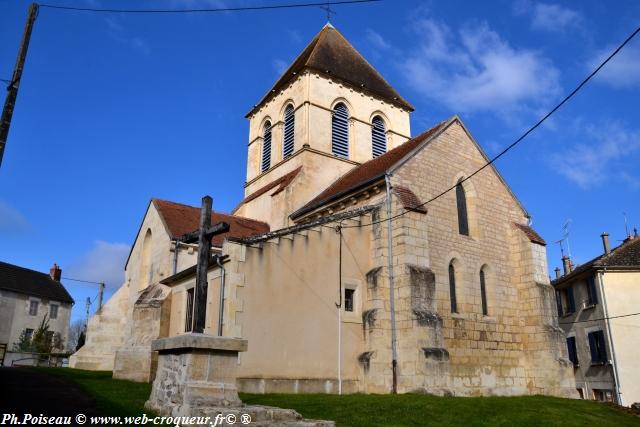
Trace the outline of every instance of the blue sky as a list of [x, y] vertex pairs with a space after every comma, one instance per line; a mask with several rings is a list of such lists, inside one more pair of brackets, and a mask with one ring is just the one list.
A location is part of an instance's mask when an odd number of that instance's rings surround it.
[[[34, 31], [8, 143], [0, 173], [0, 260], [46, 272], [54, 261], [61, 265], [64, 276], [107, 282], [110, 292], [122, 282], [123, 263], [151, 196], [197, 205], [203, 193], [214, 196], [214, 209], [229, 211], [242, 197], [245, 174], [248, 125], [244, 115], [326, 22], [324, 11], [314, 8], [257, 12], [165, 15], [97, 14], [41, 9]], [[359, 6], [337, 6], [332, 22], [416, 109], [411, 118], [413, 135], [454, 114], [459, 114], [490, 156], [509, 144], [576, 85], [613, 46], [619, 43], [640, 24], [640, 5], [637, 1], [517, 2], [433, 2], [389, 1]], [[546, 124], [496, 165], [533, 217], [533, 225], [547, 241], [550, 268], [560, 265], [558, 245], [552, 243], [562, 237], [562, 225], [570, 219], [570, 244], [574, 261], [585, 262], [602, 251], [599, 233], [609, 231], [614, 244], [625, 237], [623, 212], [627, 213], [630, 226], [640, 225], [640, 112], [640, 35], [589, 85]], [[29, 2], [0, 0], [0, 78], [10, 78]], [[263, 0], [185, 1], [48, 0], [53, 4], [102, 7], [149, 8], [223, 7], [269, 4]], [[65, 283], [76, 300], [74, 318], [82, 317], [85, 297], [95, 297], [96, 287]]]

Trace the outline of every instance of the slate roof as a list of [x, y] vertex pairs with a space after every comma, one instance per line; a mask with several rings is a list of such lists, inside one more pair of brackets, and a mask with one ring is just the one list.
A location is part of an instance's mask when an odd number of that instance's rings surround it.
[[283, 74], [268, 93], [263, 98], [247, 115], [248, 116], [255, 110], [286, 85], [305, 69], [310, 69], [343, 81], [357, 88], [361, 88], [390, 102], [410, 111], [414, 110], [413, 106], [406, 101], [364, 58], [332, 25], [326, 24]]
[[[200, 207], [196, 207], [159, 199], [153, 199], [152, 201], [163, 220], [166, 226], [168, 232], [172, 238], [178, 238], [199, 228], [200, 211]], [[269, 225], [263, 222], [234, 215], [226, 214], [213, 211], [211, 217], [211, 223], [226, 222], [230, 224], [230, 230], [226, 233], [215, 235], [212, 241], [212, 246], [221, 247], [225, 236], [241, 238], [267, 233], [270, 229]]]
[[619, 267], [626, 268], [635, 267], [640, 270], [640, 237], [632, 237], [627, 240], [617, 247], [611, 250], [610, 254], [603, 254], [598, 256], [586, 263], [582, 264], [575, 268], [572, 272], [557, 279], [551, 283], [555, 286], [564, 283], [591, 269], [604, 267], [615, 268]]
[[275, 188], [275, 187], [279, 187], [270, 195], [273, 196], [279, 193], [285, 189], [295, 178], [298, 174], [302, 168], [302, 165], [294, 170], [269, 183], [252, 193], [242, 200], [234, 210], [235, 211], [242, 205], [251, 201], [265, 193]]
[[339, 198], [359, 188], [362, 188], [370, 184], [383, 178], [386, 172], [407, 155], [422, 142], [428, 139], [439, 131], [447, 122], [440, 123], [428, 130], [380, 156], [364, 163], [356, 167], [345, 174], [337, 180], [312, 200], [292, 214], [290, 218], [295, 219], [319, 207], [326, 203]]
[[61, 302], [73, 304], [74, 300], [60, 282], [53, 280], [49, 274], [32, 270], [0, 261], [0, 289]]

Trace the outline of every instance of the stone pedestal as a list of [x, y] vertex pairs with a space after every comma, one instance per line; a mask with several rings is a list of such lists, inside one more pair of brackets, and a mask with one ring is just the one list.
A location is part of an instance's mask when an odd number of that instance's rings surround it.
[[238, 396], [236, 384], [236, 374], [238, 353], [247, 350], [247, 340], [218, 337], [196, 333], [154, 340], [151, 347], [153, 351], [158, 351], [158, 365], [156, 377], [153, 383], [151, 395], [145, 406], [157, 413], [169, 416], [200, 416], [211, 407], [239, 407], [242, 403]]
[[151, 345], [151, 349], [158, 352], [158, 366], [150, 397], [144, 407], [163, 416], [185, 418], [178, 424], [186, 426], [212, 426], [216, 421], [219, 426], [245, 425], [249, 422], [256, 427], [272, 426], [305, 427], [335, 427], [333, 421], [304, 420], [300, 414], [293, 410], [261, 406], [245, 406], [238, 397], [236, 382], [236, 374], [239, 352], [247, 350], [247, 340], [228, 338], [193, 333], [154, 340]]

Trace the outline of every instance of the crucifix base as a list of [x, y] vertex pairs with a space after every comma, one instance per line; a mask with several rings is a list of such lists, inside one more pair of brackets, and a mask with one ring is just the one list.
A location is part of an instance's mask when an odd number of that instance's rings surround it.
[[151, 347], [153, 351], [158, 351], [158, 364], [156, 377], [153, 384], [151, 395], [144, 407], [163, 415], [172, 416], [197, 416], [212, 407], [238, 407], [242, 405], [237, 393], [236, 376], [238, 353], [247, 350], [247, 340], [228, 338], [193, 333], [154, 340]]

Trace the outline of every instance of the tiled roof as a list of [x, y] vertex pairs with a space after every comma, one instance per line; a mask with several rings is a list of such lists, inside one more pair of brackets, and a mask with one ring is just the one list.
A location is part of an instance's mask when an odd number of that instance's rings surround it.
[[[154, 205], [163, 219], [171, 238], [178, 238], [199, 228], [200, 208], [158, 199], [153, 199]], [[212, 224], [222, 222], [226, 222], [230, 224], [230, 228], [229, 232], [217, 235], [213, 238], [212, 245], [218, 247], [222, 246], [224, 238], [228, 236], [231, 237], [242, 238], [266, 233], [270, 230], [269, 225], [263, 222], [238, 216], [216, 212], [212, 212], [211, 219]]]
[[412, 112], [414, 108], [394, 89], [334, 27], [328, 24], [320, 31], [275, 84], [269, 92], [250, 113], [269, 99], [304, 69], [312, 69], [329, 76], [343, 81], [357, 88], [361, 88]]
[[400, 200], [404, 208], [404, 209], [425, 214], [427, 213], [427, 209], [422, 204], [422, 203], [411, 189], [398, 185], [394, 185], [393, 188], [394, 193]]
[[14, 265], [3, 262], [0, 262], [0, 289], [61, 302], [73, 304], [74, 300], [60, 282], [53, 280], [49, 274], [43, 273]]
[[298, 174], [302, 168], [302, 165], [294, 170], [284, 175], [247, 196], [246, 198], [242, 200], [234, 210], [234, 211], [238, 209], [241, 205], [249, 202], [269, 191], [277, 186], [279, 187], [271, 195], [275, 195], [284, 190], [293, 180]]
[[546, 246], [546, 242], [545, 241], [532, 227], [525, 225], [517, 223], [514, 223], [515, 226], [524, 232], [531, 242]]
[[332, 200], [336, 199], [354, 190], [383, 178], [387, 170], [388, 170], [401, 160], [422, 142], [428, 139], [444, 126], [446, 122], [442, 122], [428, 130], [393, 149], [383, 155], [366, 162], [356, 167], [345, 174], [337, 180], [312, 200], [291, 215], [293, 219], [313, 210]]
[[640, 271], [640, 237], [630, 238], [614, 249], [608, 254], [602, 254], [586, 263], [582, 264], [575, 268], [572, 272], [557, 279], [552, 282], [554, 286], [578, 276], [582, 273], [593, 268], [604, 267], [608, 267], [612, 268], [619, 267], [637, 267]]

